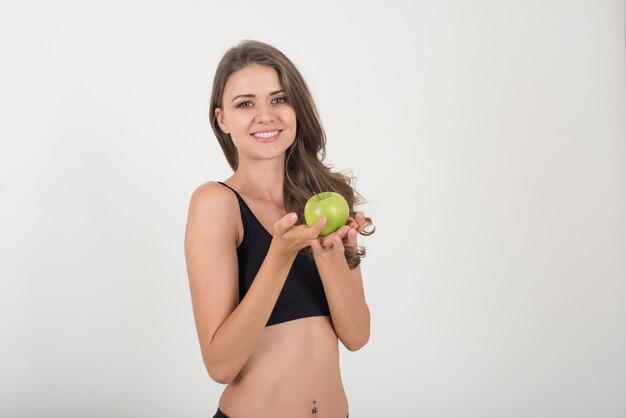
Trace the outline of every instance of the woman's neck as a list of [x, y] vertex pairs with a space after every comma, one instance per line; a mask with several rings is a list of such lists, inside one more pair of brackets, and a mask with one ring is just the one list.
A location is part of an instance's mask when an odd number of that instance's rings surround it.
[[283, 200], [284, 168], [283, 160], [275, 159], [277, 160], [257, 160], [251, 163], [242, 161], [234, 175], [231, 177], [232, 181], [238, 185], [241, 192], [255, 199], [275, 202], [278, 206], [282, 206]]

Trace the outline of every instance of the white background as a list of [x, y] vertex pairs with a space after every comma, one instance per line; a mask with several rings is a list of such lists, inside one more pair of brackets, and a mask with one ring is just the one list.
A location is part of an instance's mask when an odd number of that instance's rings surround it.
[[378, 232], [362, 241], [369, 253], [363, 264], [365, 290], [372, 317], [370, 342], [354, 354], [341, 347], [342, 373], [353, 417], [625, 417], [626, 413], [626, 81], [624, 4], [621, 0], [443, 1], [227, 1], [4, 2], [0, 8], [0, 332], [0, 417], [208, 417], [214, 414], [223, 386], [210, 380], [204, 368], [195, 331], [183, 253], [184, 229], [190, 192], [205, 181], [226, 179], [232, 174], [208, 124], [208, 107], [212, 77], [223, 52], [245, 38], [276, 45], [298, 66], [311, 88], [328, 136], [328, 162], [355, 174], [358, 189], [369, 201], [360, 209], [373, 218]]

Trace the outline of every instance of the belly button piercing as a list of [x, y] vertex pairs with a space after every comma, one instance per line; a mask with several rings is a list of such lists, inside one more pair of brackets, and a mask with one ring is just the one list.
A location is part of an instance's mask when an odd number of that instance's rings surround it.
[[313, 405], [312, 414], [317, 414], [318, 410], [316, 405], [316, 401], [313, 401]]

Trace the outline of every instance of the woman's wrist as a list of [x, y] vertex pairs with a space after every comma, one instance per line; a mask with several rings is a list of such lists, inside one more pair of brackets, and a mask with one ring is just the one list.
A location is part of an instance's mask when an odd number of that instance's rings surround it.
[[295, 249], [289, 248], [280, 240], [273, 237], [268, 252], [270, 252], [280, 259], [289, 262], [293, 262], [298, 254], [299, 250]]

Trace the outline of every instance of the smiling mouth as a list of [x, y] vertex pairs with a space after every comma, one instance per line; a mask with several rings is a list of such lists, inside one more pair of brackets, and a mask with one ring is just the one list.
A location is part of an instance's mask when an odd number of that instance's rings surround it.
[[255, 139], [261, 142], [272, 142], [278, 138], [282, 132], [282, 130], [276, 130], [274, 131], [251, 134]]

